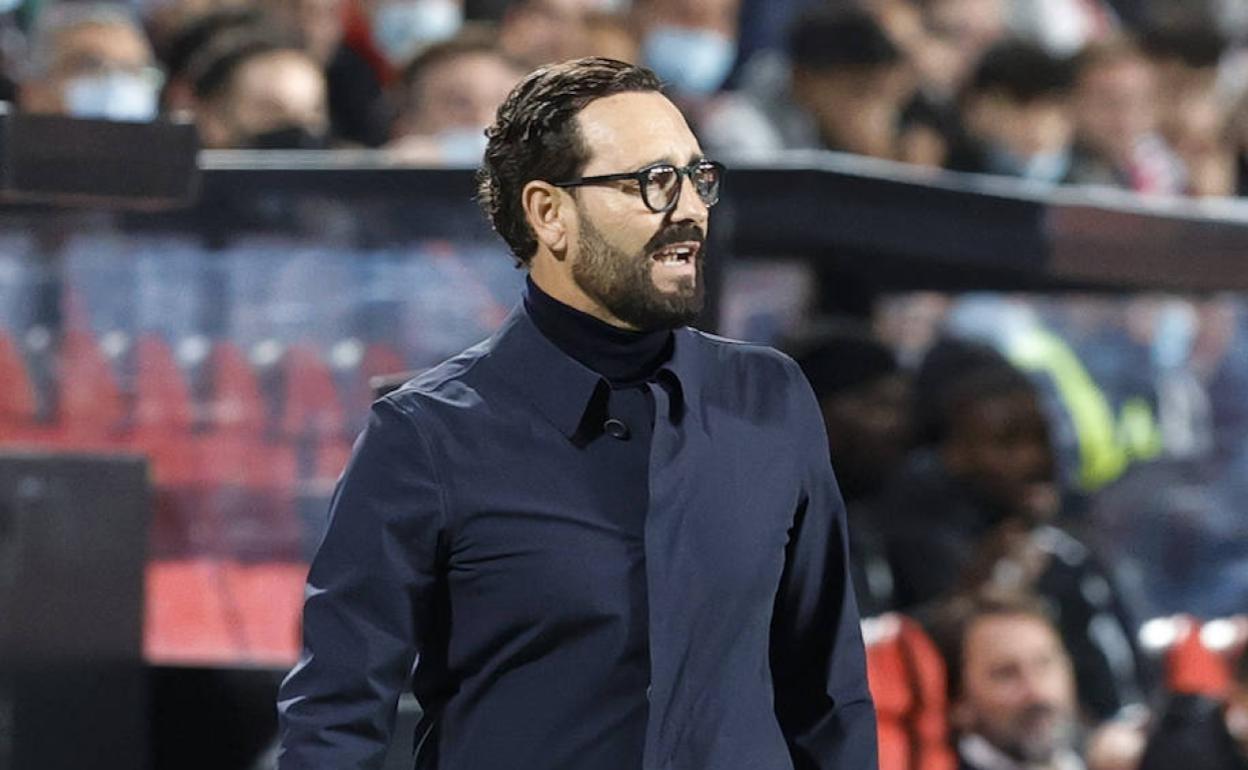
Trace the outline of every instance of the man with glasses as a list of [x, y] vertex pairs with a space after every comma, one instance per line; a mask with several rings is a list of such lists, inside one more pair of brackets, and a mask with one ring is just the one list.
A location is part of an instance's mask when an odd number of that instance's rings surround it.
[[479, 178], [482, 207], [529, 276], [523, 301], [493, 337], [378, 400], [333, 502], [328, 529], [308, 578], [303, 655], [281, 688], [282, 769], [376, 766], [389, 738], [398, 694], [408, 685], [423, 706], [416, 767], [464, 770], [685, 770], [874, 768], [875, 730], [854, 597], [848, 576], [844, 510], [830, 467], [818, 404], [795, 363], [772, 350], [716, 338], [686, 327], [703, 307], [708, 211], [718, 200], [724, 167], [703, 157], [695, 137], [650, 70], [596, 57], [545, 67], [524, 78], [497, 112]]

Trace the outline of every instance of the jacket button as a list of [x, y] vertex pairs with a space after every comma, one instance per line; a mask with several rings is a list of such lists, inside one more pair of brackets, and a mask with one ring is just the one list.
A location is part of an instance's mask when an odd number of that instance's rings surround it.
[[608, 435], [619, 440], [627, 440], [630, 435], [629, 427], [622, 421], [616, 418], [609, 418], [603, 424], [603, 431]]

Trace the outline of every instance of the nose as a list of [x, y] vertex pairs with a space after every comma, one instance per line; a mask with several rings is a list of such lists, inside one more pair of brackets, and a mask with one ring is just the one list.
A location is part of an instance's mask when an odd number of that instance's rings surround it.
[[709, 216], [709, 209], [698, 194], [695, 185], [688, 175], [681, 173], [679, 183], [681, 187], [677, 204], [671, 213], [671, 219], [675, 222], [691, 222], [705, 229]]

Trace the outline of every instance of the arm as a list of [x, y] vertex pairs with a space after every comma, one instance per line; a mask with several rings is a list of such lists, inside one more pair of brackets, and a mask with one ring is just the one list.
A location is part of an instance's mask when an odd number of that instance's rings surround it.
[[282, 684], [278, 698], [280, 730], [279, 766], [284, 770], [312, 770], [380, 767], [393, 729], [398, 697], [407, 683], [414, 657], [431, 639], [439, 540], [443, 522], [442, 492], [426, 441], [409, 416], [388, 400], [378, 400], [332, 501], [328, 528], [310, 569], [303, 613], [303, 650], [299, 661]]
[[786, 564], [777, 597], [772, 626], [771, 656], [777, 718], [789, 744], [796, 770], [871, 769], [877, 766], [875, 713], [867, 685], [864, 650], [849, 569], [845, 510], [830, 465], [822, 418], [809, 387], [799, 373], [796, 390], [800, 457], [804, 478], [801, 503], [795, 515], [786, 552]]

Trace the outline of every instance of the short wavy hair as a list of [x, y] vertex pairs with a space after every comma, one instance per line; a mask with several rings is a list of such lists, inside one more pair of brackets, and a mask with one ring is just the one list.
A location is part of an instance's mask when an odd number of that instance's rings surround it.
[[558, 181], [578, 176], [589, 158], [575, 118], [590, 102], [619, 93], [661, 91], [661, 80], [648, 68], [596, 56], [541, 67], [522, 79], [498, 109], [495, 122], [486, 131], [488, 142], [481, 168], [477, 174], [478, 200], [495, 231], [504, 239], [521, 265], [527, 265], [536, 253], [537, 239], [526, 219], [520, 195], [526, 183], [536, 180]]

